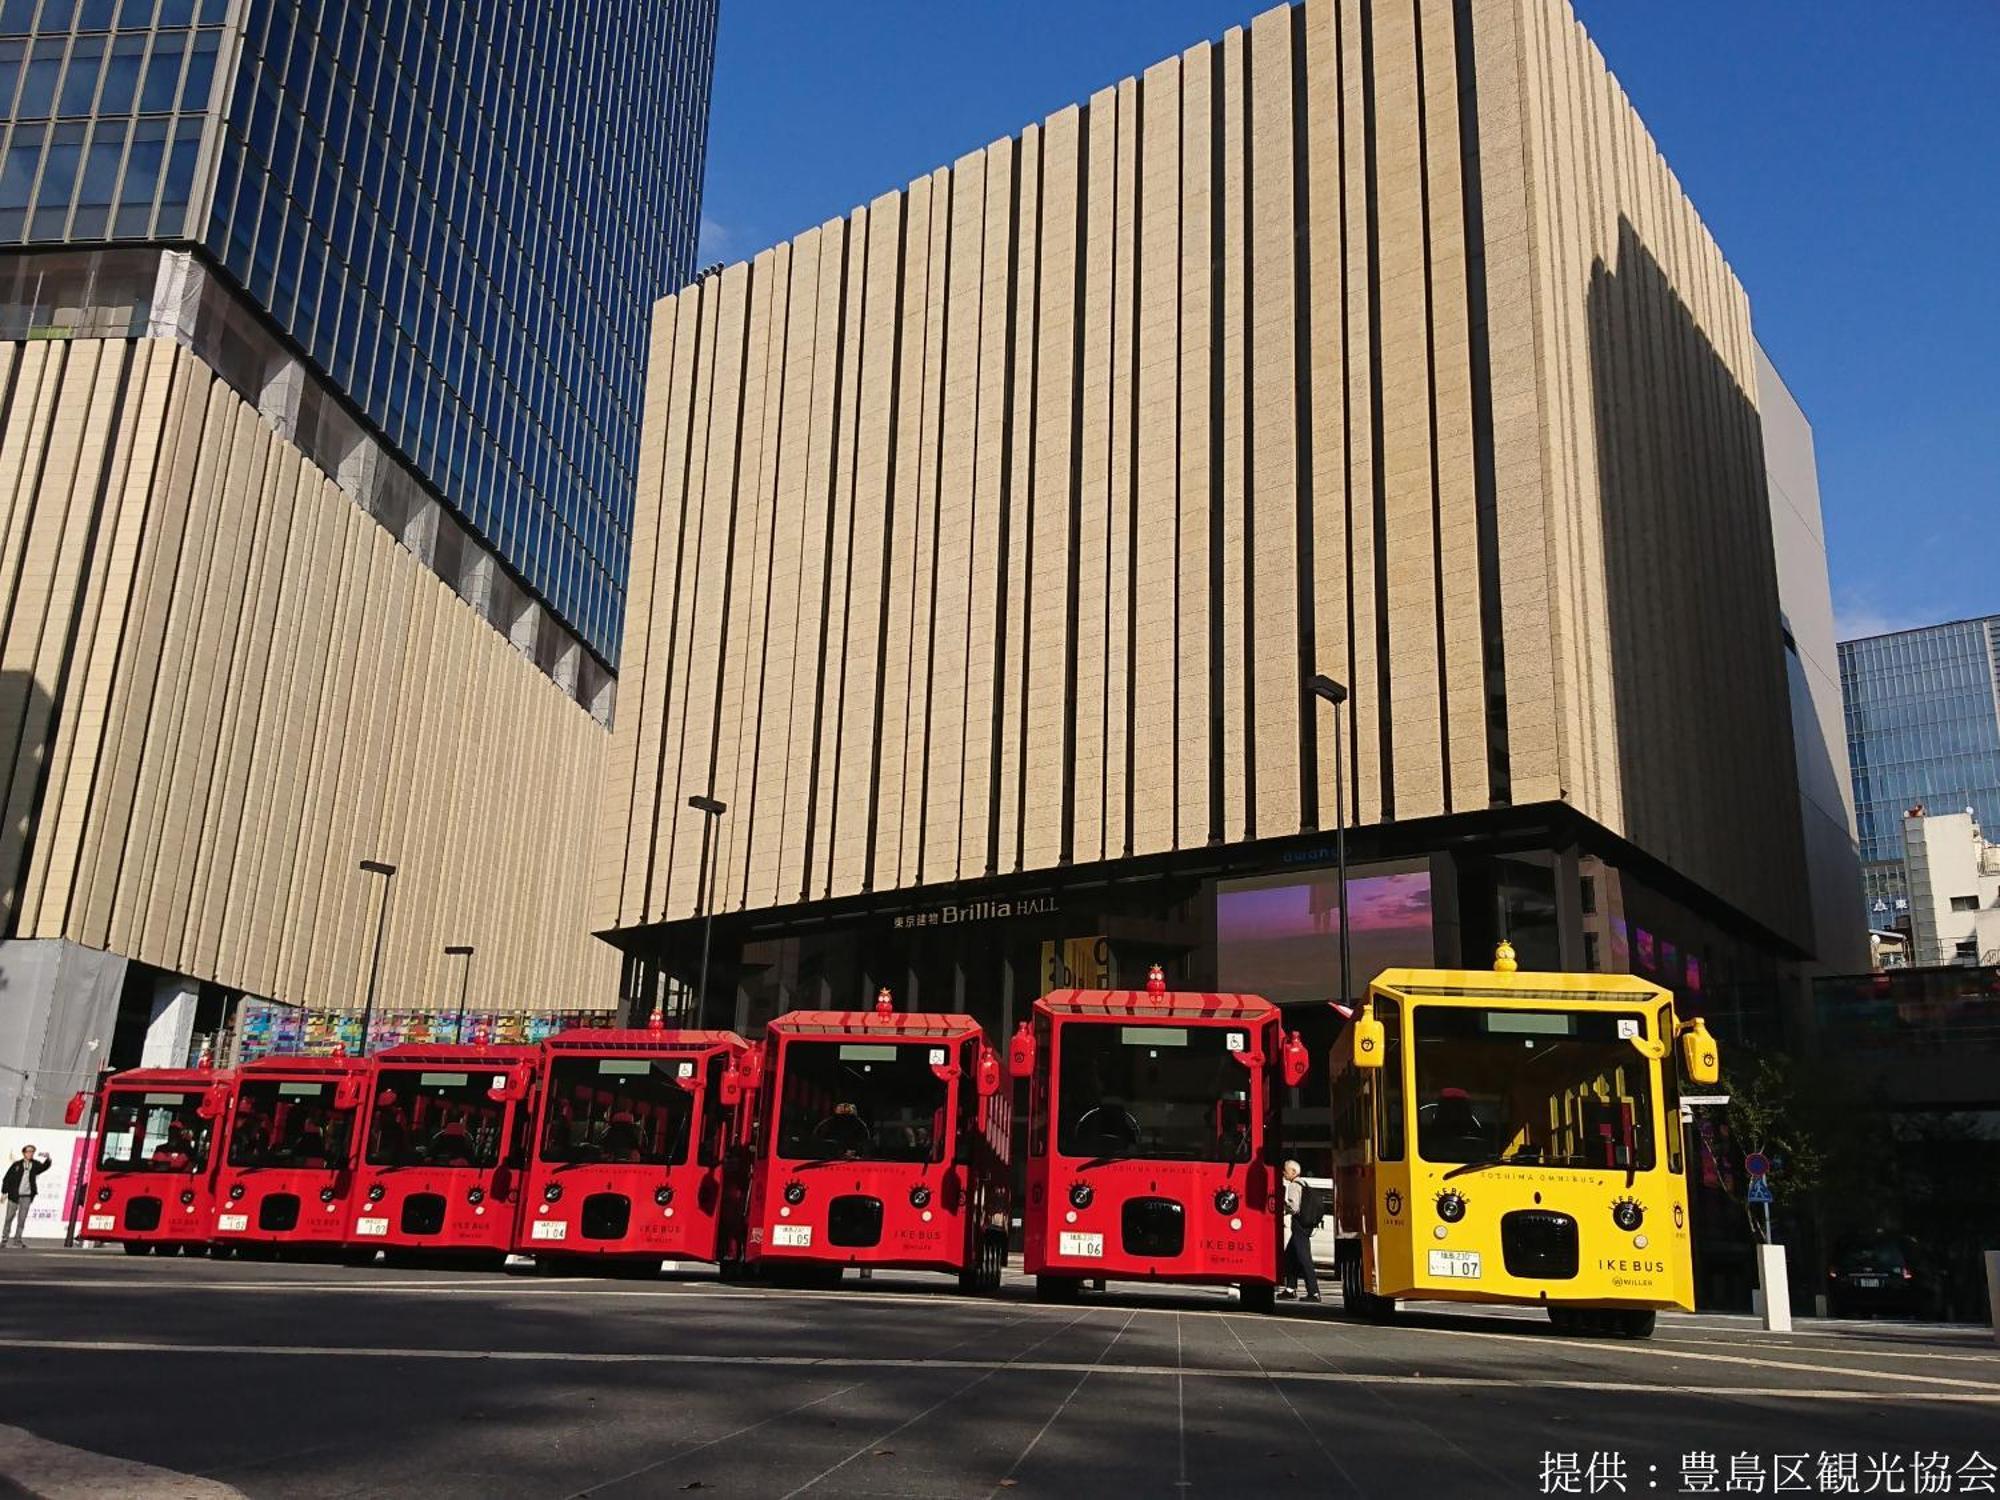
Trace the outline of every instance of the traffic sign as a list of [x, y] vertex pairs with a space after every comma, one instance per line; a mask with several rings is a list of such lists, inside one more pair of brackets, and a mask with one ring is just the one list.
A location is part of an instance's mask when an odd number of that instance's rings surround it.
[[1744, 1157], [1745, 1172], [1754, 1179], [1768, 1175], [1770, 1168], [1768, 1157], [1762, 1152], [1751, 1152]]
[[1768, 1177], [1760, 1175], [1750, 1177], [1748, 1192], [1748, 1202], [1754, 1204], [1769, 1204], [1773, 1202], [1773, 1196]]

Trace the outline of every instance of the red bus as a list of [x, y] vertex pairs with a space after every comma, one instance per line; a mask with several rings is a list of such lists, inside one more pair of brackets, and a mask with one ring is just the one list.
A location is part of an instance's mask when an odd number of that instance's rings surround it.
[[215, 1245], [267, 1252], [293, 1248], [336, 1249], [345, 1245], [349, 1221], [348, 1207], [359, 1143], [357, 1121], [373, 1071], [372, 1061], [348, 1057], [264, 1057], [237, 1069], [233, 1109], [215, 1182]]
[[1246, 1308], [1270, 1308], [1280, 1268], [1282, 1199], [1276, 1128], [1283, 1089], [1304, 1081], [1308, 1053], [1295, 1035], [1281, 1036], [1279, 1009], [1256, 995], [1167, 991], [1160, 967], [1153, 967], [1146, 992], [1061, 990], [1041, 998], [1010, 1044], [1010, 1071], [1030, 1081], [1030, 1128], [1024, 1260], [1045, 1300], [1071, 1301], [1085, 1281], [1119, 1279], [1195, 1284], [1235, 1284]]
[[512, 1249], [525, 1164], [524, 1145], [543, 1053], [530, 1046], [407, 1044], [386, 1049], [374, 1058], [373, 1087], [363, 1131], [365, 1143], [352, 1192], [348, 1247], [356, 1261], [371, 1261], [378, 1247], [393, 1261], [426, 1254], [498, 1268]]
[[760, 1139], [752, 1184], [748, 1242], [750, 1262], [767, 1275], [834, 1283], [848, 1265], [952, 1271], [969, 1291], [997, 1290], [1007, 1257], [1006, 1216], [1012, 1124], [1011, 1101], [1000, 1087], [1000, 1066], [977, 1022], [962, 1014], [897, 1014], [885, 989], [872, 1012], [793, 1012], [770, 1022], [765, 1050]]
[[191, 1252], [207, 1248], [214, 1231], [214, 1159], [210, 1146], [220, 1124], [227, 1120], [232, 1088], [230, 1081], [208, 1069], [143, 1068], [116, 1073], [104, 1082], [81, 1237], [122, 1244], [127, 1254]]
[[515, 1247], [549, 1269], [594, 1262], [657, 1270], [663, 1258], [709, 1261], [732, 1267], [742, 1260], [742, 1217], [749, 1162], [747, 1142], [755, 1080], [755, 1049], [731, 1031], [665, 1030], [656, 1024], [640, 1030], [570, 1029], [548, 1039]]

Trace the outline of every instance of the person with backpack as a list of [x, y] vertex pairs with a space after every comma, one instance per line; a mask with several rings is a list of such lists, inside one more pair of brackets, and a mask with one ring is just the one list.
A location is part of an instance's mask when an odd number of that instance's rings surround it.
[[1283, 1165], [1283, 1184], [1285, 1199], [1284, 1285], [1277, 1294], [1282, 1298], [1297, 1297], [1297, 1282], [1302, 1274], [1306, 1285], [1305, 1301], [1315, 1303], [1322, 1300], [1311, 1244], [1312, 1235], [1324, 1217], [1327, 1208], [1325, 1192], [1302, 1180], [1300, 1163], [1288, 1159]]

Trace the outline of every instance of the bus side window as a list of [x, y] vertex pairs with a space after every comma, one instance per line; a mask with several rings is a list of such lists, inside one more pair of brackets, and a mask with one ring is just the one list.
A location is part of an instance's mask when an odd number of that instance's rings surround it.
[[702, 1166], [713, 1166], [720, 1162], [722, 1154], [722, 1134], [727, 1112], [721, 1102], [722, 1079], [726, 1066], [724, 1055], [717, 1053], [710, 1056], [706, 1070], [706, 1085], [701, 1098], [702, 1121], [698, 1161]]
[[1683, 1172], [1683, 1129], [1680, 1118], [1679, 1085], [1679, 1058], [1673, 1007], [1669, 1004], [1661, 1007], [1657, 1020], [1657, 1038], [1666, 1048], [1665, 1056], [1659, 1064], [1662, 1091], [1662, 1117], [1668, 1169], [1673, 1175]]
[[1404, 1086], [1399, 1002], [1378, 996], [1374, 1003], [1374, 1013], [1384, 1026], [1385, 1041], [1383, 1064], [1376, 1072], [1377, 1087], [1374, 1092], [1379, 1112], [1377, 1123], [1379, 1147], [1376, 1159], [1384, 1161], [1402, 1161], [1405, 1155]]
[[1039, 1157], [1046, 1151], [1050, 1119], [1049, 1089], [1054, 1063], [1050, 1023], [1039, 1013], [1035, 1018], [1033, 1032], [1036, 1044], [1036, 1063], [1030, 1080], [1030, 1154]]

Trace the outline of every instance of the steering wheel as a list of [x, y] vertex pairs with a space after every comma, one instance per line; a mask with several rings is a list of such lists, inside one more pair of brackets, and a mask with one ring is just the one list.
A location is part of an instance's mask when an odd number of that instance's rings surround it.
[[1115, 1148], [1135, 1148], [1139, 1140], [1139, 1127], [1135, 1118], [1120, 1106], [1100, 1105], [1086, 1111], [1077, 1121], [1078, 1134], [1086, 1140], [1110, 1144]]
[[822, 1118], [814, 1127], [811, 1133], [812, 1141], [841, 1150], [863, 1150], [869, 1143], [871, 1133], [867, 1124], [854, 1114], [833, 1114]]

